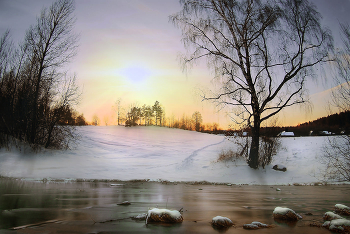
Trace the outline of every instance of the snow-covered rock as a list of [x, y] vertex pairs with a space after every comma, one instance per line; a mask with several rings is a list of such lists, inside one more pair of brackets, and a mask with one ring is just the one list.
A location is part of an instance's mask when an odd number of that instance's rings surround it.
[[253, 230], [260, 229], [259, 226], [252, 224], [244, 224], [243, 227], [244, 229]]
[[327, 221], [322, 225], [322, 226], [328, 229], [333, 232], [349, 232], [350, 230], [350, 220], [342, 219], [333, 219], [335, 220]]
[[119, 205], [125, 205], [123, 206], [131, 205], [131, 203], [129, 201], [125, 201], [121, 203], [116, 204]]
[[341, 214], [346, 215], [350, 215], [350, 207], [340, 204], [336, 204], [335, 207], [335, 212]]
[[147, 216], [147, 213], [143, 213], [141, 214], [140, 214], [134, 217], [132, 217], [132, 219], [139, 220], [146, 220]]
[[180, 212], [176, 210], [162, 209], [154, 208], [149, 210], [147, 215], [146, 224], [149, 222], [157, 222], [174, 223], [178, 223], [183, 221], [183, 218]]
[[274, 219], [280, 219], [287, 220], [296, 221], [303, 218], [302, 217], [302, 216], [294, 212], [292, 209], [280, 207], [276, 207], [273, 212], [273, 215]]
[[253, 230], [262, 228], [266, 228], [270, 227], [269, 225], [259, 222], [253, 221], [255, 222], [253, 222], [250, 224], [244, 224], [243, 227], [245, 229]]
[[257, 225], [259, 227], [264, 227], [265, 228], [269, 227], [269, 225], [259, 222], [255, 221], [250, 224]]
[[229, 218], [220, 216], [217, 216], [212, 219], [212, 225], [217, 227], [218, 228], [226, 228], [230, 227], [234, 225], [232, 221]]
[[273, 166], [273, 169], [279, 171], [283, 171], [283, 172], [287, 171], [287, 168], [285, 166], [278, 164], [277, 164]]
[[324, 220], [326, 221], [330, 221], [336, 219], [342, 219], [344, 218], [332, 212], [326, 212], [323, 217]]

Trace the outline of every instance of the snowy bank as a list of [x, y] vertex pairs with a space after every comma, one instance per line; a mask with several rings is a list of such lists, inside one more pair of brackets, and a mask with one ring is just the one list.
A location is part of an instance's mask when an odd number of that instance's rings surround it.
[[[120, 126], [85, 126], [76, 128], [81, 138], [71, 150], [44, 150], [38, 153], [20, 151], [15, 149], [11, 151], [0, 149], [0, 170], [1, 176], [46, 179], [54, 178], [73, 179], [143, 180], [160, 181], [166, 180], [171, 181], [205, 181], [219, 183], [269, 185], [296, 184], [312, 184], [323, 178], [318, 174], [323, 167], [319, 162], [319, 158], [322, 153], [322, 148], [328, 137], [311, 137], [285, 138], [281, 139], [282, 148], [274, 158], [272, 164], [267, 166], [263, 169], [256, 170], [249, 168], [245, 161], [225, 162], [216, 163], [219, 153], [223, 150], [236, 149], [236, 145], [222, 136], [168, 128], [139, 126], [131, 128], [127, 128]], [[284, 172], [272, 170], [272, 165], [284, 165], [288, 170]]]

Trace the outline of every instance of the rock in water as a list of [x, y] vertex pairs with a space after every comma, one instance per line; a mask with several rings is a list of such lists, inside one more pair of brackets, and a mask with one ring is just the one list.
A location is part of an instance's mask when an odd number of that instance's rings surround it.
[[141, 214], [140, 214], [134, 217], [132, 217], [132, 219], [137, 220], [146, 220], [147, 216], [147, 213], [143, 213]]
[[276, 207], [273, 212], [273, 215], [274, 219], [279, 219], [292, 221], [296, 221], [303, 218], [302, 217], [302, 216], [296, 213], [291, 209], [288, 208]]
[[259, 229], [262, 228], [267, 228], [272, 227], [268, 225], [263, 223], [254, 221], [255, 222], [253, 222], [250, 224], [244, 224], [243, 227], [244, 229], [253, 230]]
[[131, 205], [131, 203], [129, 201], [125, 201], [121, 203], [116, 204], [119, 205], [125, 205], [123, 206]]
[[252, 224], [244, 224], [243, 227], [244, 229], [253, 230], [259, 229], [259, 226]]
[[220, 216], [217, 216], [212, 219], [212, 225], [218, 228], [226, 228], [230, 227], [234, 225], [232, 221], [229, 218]]
[[341, 232], [339, 233], [348, 232], [350, 231], [350, 220], [342, 219], [333, 219], [335, 220], [327, 221], [322, 225], [322, 226], [328, 229], [333, 232]]
[[339, 214], [348, 215], [349, 217], [350, 213], [350, 208], [347, 206], [340, 204], [336, 204], [335, 207], [335, 212]]
[[326, 221], [330, 221], [336, 219], [343, 219], [342, 217], [332, 212], [326, 212], [323, 217], [324, 220]]
[[162, 209], [155, 208], [150, 210], [149, 210], [147, 215], [146, 224], [149, 222], [155, 222], [174, 223], [179, 223], [183, 221], [183, 218], [180, 212], [176, 210]]

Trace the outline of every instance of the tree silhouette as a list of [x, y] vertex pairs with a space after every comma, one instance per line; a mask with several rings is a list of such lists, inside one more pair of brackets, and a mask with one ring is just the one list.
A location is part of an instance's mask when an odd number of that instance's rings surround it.
[[[336, 74], [334, 77], [334, 83], [335, 87], [332, 91], [333, 106], [337, 108], [340, 111], [347, 111], [341, 115], [345, 117], [349, 114], [350, 106], [350, 28], [348, 24], [341, 24], [343, 40], [343, 46], [336, 56], [335, 64]], [[340, 181], [350, 181], [350, 137], [349, 132], [344, 132], [344, 135], [329, 138], [328, 143], [323, 147], [324, 151], [324, 155], [321, 159], [326, 166], [326, 169], [324, 173], [326, 179], [330, 179]], [[334, 117], [338, 117], [338, 115], [333, 115]], [[349, 120], [349, 117], [344, 119]]]
[[134, 106], [133, 106], [127, 114], [127, 119], [125, 125], [128, 126], [135, 126], [137, 125], [137, 121], [139, 121], [141, 113], [141, 108]]
[[39, 16], [35, 25], [31, 26], [26, 33], [24, 42], [17, 48], [8, 42], [8, 31], [0, 42], [0, 75], [1, 84], [0, 101], [1, 108], [0, 121], [0, 129], [3, 133], [28, 142], [33, 146], [42, 145], [46, 147], [66, 147], [68, 143], [74, 136], [74, 128], [64, 126], [68, 124], [60, 125], [70, 109], [78, 102], [79, 96], [78, 88], [75, 83], [76, 77], [68, 75], [62, 68], [76, 54], [77, 37], [73, 32], [75, 18], [73, 14], [74, 10], [74, 0], [58, 0], [52, 4], [50, 8], [44, 8]]
[[75, 20], [73, 15], [74, 8], [74, 4], [72, 0], [58, 0], [48, 9], [43, 9], [40, 16], [37, 20], [37, 24], [31, 27], [27, 32], [25, 40], [28, 52], [27, 53], [32, 64], [36, 69], [34, 74], [34, 91], [32, 107], [32, 115], [31, 117], [32, 125], [30, 141], [34, 143], [37, 136], [38, 114], [39, 110], [38, 106], [39, 98], [45, 90], [42, 89], [43, 85], [43, 82], [53, 83], [55, 78], [59, 75], [55, 69], [68, 62], [75, 54], [77, 38], [72, 32]]
[[261, 123], [280, 112], [284, 108], [307, 102], [305, 83], [307, 79], [313, 75], [312, 67], [328, 60], [328, 53], [333, 47], [333, 41], [329, 32], [320, 26], [320, 15], [312, 4], [306, 0], [266, 1], [240, 0], [181, 0], [182, 10], [170, 18], [182, 31], [184, 45], [189, 53], [183, 59], [185, 65], [204, 58], [215, 72], [215, 77], [221, 86], [217, 93], [203, 94], [203, 99], [216, 102], [223, 107], [227, 106], [234, 107], [235, 121], [239, 123], [245, 123], [251, 128], [252, 138], [249, 155], [248, 163], [251, 168], [259, 168], [259, 140]]
[[162, 124], [163, 110], [158, 101], [156, 101], [152, 108], [153, 108], [153, 110], [155, 113], [155, 123], [157, 126], [159, 122], [160, 127]]
[[201, 113], [197, 111], [195, 112], [194, 112], [192, 116], [192, 120], [194, 125], [194, 129], [197, 131], [200, 131], [201, 130], [201, 126], [202, 122], [203, 122]]
[[98, 114], [94, 114], [92, 118], [92, 124], [96, 126], [100, 124], [100, 120], [98, 116], [96, 115]]

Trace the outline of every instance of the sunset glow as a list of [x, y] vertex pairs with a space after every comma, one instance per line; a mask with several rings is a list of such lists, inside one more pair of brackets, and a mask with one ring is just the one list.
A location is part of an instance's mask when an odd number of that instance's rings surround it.
[[[181, 40], [181, 31], [169, 22], [168, 16], [180, 11], [180, 5], [178, 1], [148, 0], [117, 1], [109, 0], [97, 1], [75, 0], [76, 7], [75, 14], [77, 19], [75, 29], [80, 36], [79, 48], [75, 59], [68, 65], [70, 74], [76, 73], [79, 85], [82, 92], [80, 103], [76, 108], [78, 112], [83, 113], [87, 121], [91, 121], [94, 114], [98, 115], [101, 120], [105, 117], [109, 119], [109, 124], [116, 124], [115, 102], [120, 98], [125, 108], [134, 104], [142, 106], [144, 104], [153, 105], [156, 100], [163, 106], [167, 117], [181, 118], [183, 114], [190, 116], [196, 111], [202, 112], [204, 123], [218, 122], [222, 128], [227, 128], [232, 123], [226, 114], [230, 110], [226, 109], [219, 111], [216, 106], [209, 102], [203, 102], [200, 95], [203, 90], [215, 90], [212, 71], [208, 69], [205, 62], [196, 65], [184, 72], [182, 68], [179, 55], [187, 53]], [[18, 0], [14, 1], [0, 1], [0, 34], [9, 28], [13, 39], [16, 43], [22, 40], [26, 29], [33, 23], [43, 6], [48, 7], [53, 1], [41, 0], [31, 1]], [[330, 114], [326, 107], [329, 99], [329, 94], [326, 90], [332, 88], [331, 82], [321, 82], [309, 85], [310, 96], [312, 103], [312, 112], [306, 110], [302, 107], [287, 109], [279, 115], [279, 125], [294, 125]], [[333, 29], [336, 44], [339, 40], [338, 22], [349, 22], [349, 15], [343, 10], [350, 8], [350, 1], [328, 1], [324, 0], [314, 1], [323, 17], [325, 25]]]

